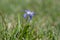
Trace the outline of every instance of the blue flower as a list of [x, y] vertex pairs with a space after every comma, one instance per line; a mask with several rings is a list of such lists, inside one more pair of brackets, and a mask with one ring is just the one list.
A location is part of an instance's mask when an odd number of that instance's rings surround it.
[[33, 12], [29, 10], [25, 10], [24, 18], [30, 18], [30, 21], [34, 15], [34, 12]]

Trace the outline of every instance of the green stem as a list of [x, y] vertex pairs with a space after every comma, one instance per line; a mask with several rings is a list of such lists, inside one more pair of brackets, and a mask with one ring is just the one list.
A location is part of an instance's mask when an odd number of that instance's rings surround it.
[[19, 32], [21, 28], [20, 17], [20, 13], [18, 13], [18, 28]]

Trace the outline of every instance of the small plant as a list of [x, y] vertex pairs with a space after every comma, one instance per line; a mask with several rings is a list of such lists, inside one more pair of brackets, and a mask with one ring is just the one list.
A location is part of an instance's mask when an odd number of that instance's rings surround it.
[[[29, 10], [25, 10], [24, 18], [25, 18], [27, 23], [26, 23], [23, 29], [23, 31], [22, 31], [20, 36], [18, 37], [22, 40], [23, 39], [29, 40], [30, 39], [26, 36], [30, 36], [27, 34], [29, 34], [28, 29], [29, 31], [29, 27], [31, 27], [30, 22], [31, 21], [33, 16], [34, 16], [34, 12], [32, 12]], [[29, 22], [27, 22], [27, 21], [28, 21]]]

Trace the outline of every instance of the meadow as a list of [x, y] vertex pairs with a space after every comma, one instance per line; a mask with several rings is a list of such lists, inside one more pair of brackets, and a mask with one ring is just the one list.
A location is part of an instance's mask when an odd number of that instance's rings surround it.
[[[0, 0], [0, 40], [60, 40], [60, 30], [59, 32], [60, 28], [60, 0]], [[25, 14], [25, 10], [29, 10], [33, 12], [34, 12], [35, 15], [34, 15], [30, 21], [26, 18], [26, 19], [22, 16]]]

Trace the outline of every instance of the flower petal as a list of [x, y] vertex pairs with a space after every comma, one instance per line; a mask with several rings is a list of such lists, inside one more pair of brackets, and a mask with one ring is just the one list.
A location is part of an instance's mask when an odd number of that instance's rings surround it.
[[25, 12], [24, 17], [25, 18], [27, 18], [27, 14]]

